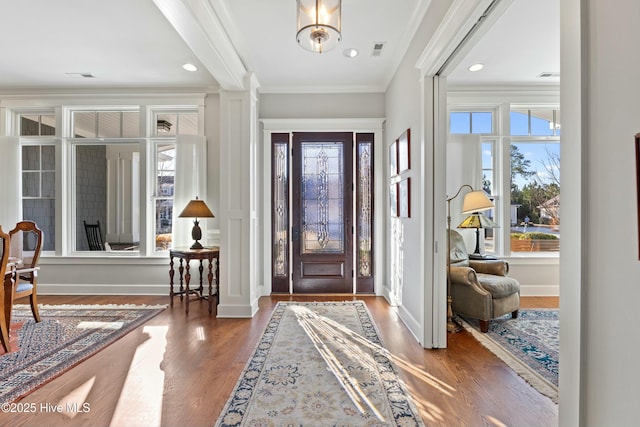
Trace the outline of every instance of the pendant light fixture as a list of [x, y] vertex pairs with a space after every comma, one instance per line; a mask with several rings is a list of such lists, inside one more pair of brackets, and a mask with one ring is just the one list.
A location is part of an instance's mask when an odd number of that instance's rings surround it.
[[297, 6], [297, 42], [305, 49], [314, 52], [321, 53], [329, 50], [335, 47], [341, 40], [341, 0], [296, 0]]

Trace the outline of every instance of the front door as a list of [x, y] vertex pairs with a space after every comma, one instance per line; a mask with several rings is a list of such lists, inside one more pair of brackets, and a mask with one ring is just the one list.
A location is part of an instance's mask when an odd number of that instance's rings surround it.
[[353, 134], [349, 132], [334, 132], [330, 133], [293, 133], [292, 184], [292, 277], [294, 293], [354, 293], [353, 268], [353, 174]]

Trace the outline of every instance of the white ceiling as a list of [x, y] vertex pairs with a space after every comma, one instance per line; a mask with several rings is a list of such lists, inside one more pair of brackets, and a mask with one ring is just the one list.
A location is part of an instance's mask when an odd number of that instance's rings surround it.
[[[5, 91], [171, 87], [176, 88], [209, 88], [227, 84], [227, 75], [238, 69], [255, 72], [262, 92], [370, 91], [381, 92], [386, 88], [432, 0], [344, 0], [342, 8], [342, 43], [334, 50], [320, 54], [311, 53], [297, 46], [295, 39], [296, 12], [294, 0], [19, 0], [0, 0], [0, 90]], [[503, 16], [459, 64], [448, 79], [453, 83], [537, 83], [541, 72], [559, 72], [559, 37], [558, 0], [516, 0]], [[485, 70], [472, 75], [462, 69], [475, 61], [484, 62]], [[343, 49], [357, 48], [361, 54], [352, 60], [342, 55]], [[380, 57], [371, 56], [373, 43], [386, 43]], [[199, 67], [198, 72], [187, 72], [180, 67], [188, 61]], [[90, 73], [94, 78], [73, 77], [68, 73]], [[211, 22], [212, 26], [196, 25]]]

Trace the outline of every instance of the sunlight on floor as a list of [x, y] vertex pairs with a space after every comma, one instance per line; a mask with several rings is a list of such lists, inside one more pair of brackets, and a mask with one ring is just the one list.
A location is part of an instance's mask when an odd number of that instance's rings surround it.
[[319, 353], [325, 361], [329, 369], [335, 376], [360, 413], [365, 413], [364, 406], [368, 407], [380, 421], [385, 422], [384, 418], [360, 387], [357, 380], [351, 376], [338, 358], [324, 342], [330, 341], [342, 343], [343, 351], [353, 359], [357, 360], [360, 365], [365, 366], [371, 371], [377, 372], [371, 353], [363, 352], [361, 347], [338, 336], [338, 332], [326, 323], [327, 319], [319, 316], [307, 308], [299, 306], [292, 306], [291, 310], [295, 312], [299, 323], [312, 341]]
[[[296, 314], [299, 323], [313, 342], [318, 351], [327, 363], [330, 370], [336, 377], [359, 410], [364, 411], [363, 407], [367, 406], [382, 420], [379, 415], [379, 411], [372, 407], [369, 400], [364, 394], [358, 385], [357, 380], [351, 377], [325, 343], [331, 342], [342, 346], [341, 350], [359, 364], [376, 372], [378, 371], [372, 355], [379, 354], [385, 356], [393, 362], [396, 367], [408, 372], [409, 374], [431, 386], [439, 393], [452, 397], [456, 389], [452, 386], [428, 373], [420, 367], [392, 354], [385, 348], [373, 343], [367, 339], [341, 324], [330, 319], [319, 315], [305, 307], [299, 306], [290, 307]], [[436, 405], [418, 396], [414, 397], [414, 401], [421, 410], [421, 414], [426, 414], [430, 421], [444, 422], [443, 411]], [[497, 420], [491, 420], [498, 426]]]
[[74, 418], [79, 413], [87, 411], [88, 407], [85, 406], [87, 397], [95, 382], [96, 377], [94, 375], [93, 377], [66, 395], [58, 402], [58, 406], [62, 408], [62, 414], [69, 418]]
[[148, 334], [149, 338], [137, 348], [131, 362], [129, 371], [118, 400], [110, 425], [111, 427], [141, 425], [150, 427], [161, 425], [164, 383], [164, 373], [161, 367], [167, 342], [166, 337], [169, 326], [144, 326], [143, 333]]
[[124, 322], [119, 321], [113, 322], [89, 321], [83, 321], [77, 324], [77, 329], [100, 329], [119, 330], [124, 326]]

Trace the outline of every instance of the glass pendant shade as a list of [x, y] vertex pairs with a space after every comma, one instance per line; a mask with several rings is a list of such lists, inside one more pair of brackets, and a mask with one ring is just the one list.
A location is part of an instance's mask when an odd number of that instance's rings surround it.
[[341, 39], [341, 0], [297, 0], [297, 41], [300, 46], [309, 51], [320, 53], [327, 51], [337, 46]]

